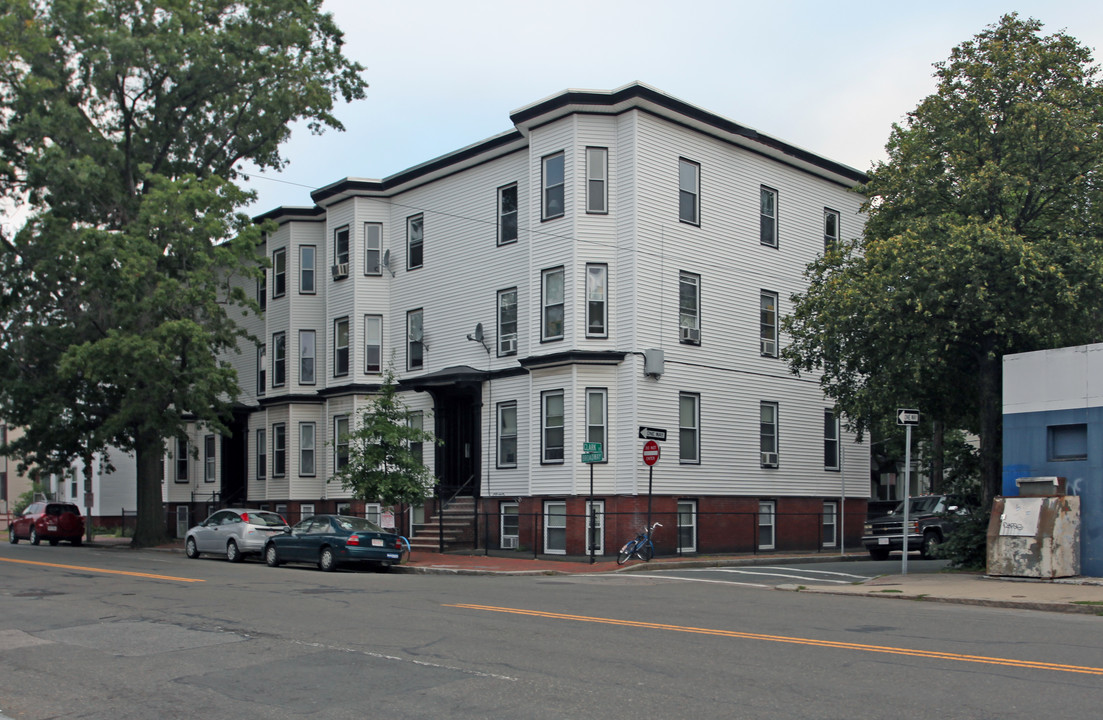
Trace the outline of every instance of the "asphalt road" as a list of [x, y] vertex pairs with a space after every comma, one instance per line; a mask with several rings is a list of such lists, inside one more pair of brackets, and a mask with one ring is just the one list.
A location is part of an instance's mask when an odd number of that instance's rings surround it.
[[[893, 716], [963, 718], [1096, 718], [1103, 703], [1103, 618], [790, 592], [729, 582], [701, 582], [697, 573], [502, 577], [388, 574], [367, 571], [326, 574], [304, 567], [269, 568], [256, 561], [233, 565], [221, 560], [189, 560], [176, 553], [21, 545], [0, 545], [0, 713], [13, 718], [304, 718], [881, 718]], [[832, 569], [820, 563], [783, 574]], [[842, 563], [850, 573], [873, 563]]]

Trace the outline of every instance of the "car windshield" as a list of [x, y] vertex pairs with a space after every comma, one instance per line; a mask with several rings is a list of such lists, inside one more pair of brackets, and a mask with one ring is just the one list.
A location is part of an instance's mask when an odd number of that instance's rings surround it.
[[378, 532], [389, 532], [367, 519], [349, 516], [339, 516], [334, 519], [337, 526], [344, 530], [355, 532], [359, 531]]
[[281, 527], [287, 524], [281, 516], [275, 513], [264, 511], [248, 511], [248, 521], [251, 525], [274, 527]]
[[[919, 497], [911, 498], [910, 503], [909, 514], [924, 513], [935, 513], [941, 511], [941, 504], [942, 498], [938, 496], [930, 496], [928, 497]], [[904, 503], [900, 502], [893, 511], [893, 514], [903, 514], [904, 510]]]

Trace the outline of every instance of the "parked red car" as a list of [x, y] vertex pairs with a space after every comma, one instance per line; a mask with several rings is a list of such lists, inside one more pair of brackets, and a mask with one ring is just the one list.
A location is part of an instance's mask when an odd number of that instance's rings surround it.
[[85, 529], [84, 520], [78, 507], [71, 503], [51, 501], [33, 503], [27, 507], [23, 514], [12, 520], [9, 526], [9, 543], [16, 544], [21, 539], [26, 539], [36, 546], [43, 539], [49, 540], [50, 545], [57, 545], [60, 540], [67, 540], [75, 546], [81, 545]]

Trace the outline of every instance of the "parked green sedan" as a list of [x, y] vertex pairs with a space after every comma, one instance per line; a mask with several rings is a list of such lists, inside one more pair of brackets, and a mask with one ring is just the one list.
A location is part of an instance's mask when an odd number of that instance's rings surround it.
[[316, 564], [322, 571], [332, 571], [344, 564], [371, 564], [384, 569], [400, 560], [401, 542], [400, 537], [363, 518], [341, 515], [314, 515], [272, 537], [266, 542], [264, 554], [267, 564], [272, 568], [284, 563], [303, 563]]

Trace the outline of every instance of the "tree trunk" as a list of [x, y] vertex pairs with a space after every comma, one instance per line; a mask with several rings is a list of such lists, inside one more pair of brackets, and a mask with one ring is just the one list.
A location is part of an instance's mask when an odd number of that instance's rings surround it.
[[163, 501], [161, 462], [163, 457], [163, 439], [154, 433], [139, 433], [136, 439], [137, 483], [137, 522], [132, 545], [136, 547], [148, 547], [163, 544], [169, 541]]
[[930, 485], [931, 494], [941, 494], [944, 480], [944, 466], [945, 462], [944, 451], [944, 425], [940, 420], [932, 421], [931, 455], [932, 454]]
[[1002, 493], [1002, 359], [987, 352], [981, 359], [978, 369], [978, 400], [980, 447], [979, 451], [980, 473], [983, 491], [983, 507], [986, 511], [991, 508], [994, 498]]

